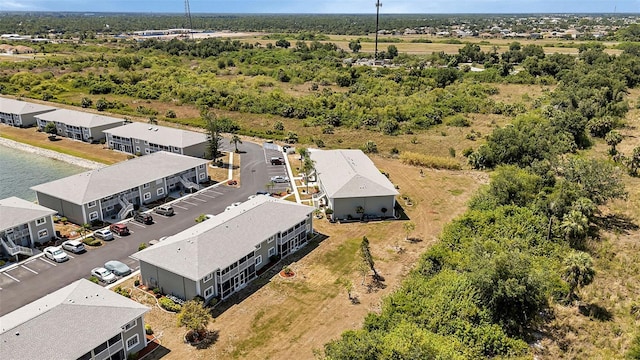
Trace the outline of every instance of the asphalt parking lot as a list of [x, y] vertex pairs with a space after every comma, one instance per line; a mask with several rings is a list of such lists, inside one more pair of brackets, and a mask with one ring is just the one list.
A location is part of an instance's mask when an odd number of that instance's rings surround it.
[[[264, 143], [263, 146], [264, 155], [266, 167], [266, 173], [268, 178], [267, 182], [271, 184], [270, 179], [277, 176], [288, 178], [288, 175], [286, 167], [284, 163], [280, 165], [271, 165], [271, 158], [284, 158], [284, 153], [279, 149], [277, 145], [270, 143]], [[291, 182], [273, 182], [273, 188], [268, 190], [275, 193], [281, 192], [285, 192], [288, 188], [292, 188]]]
[[[246, 201], [249, 196], [264, 190], [272, 175], [286, 176], [286, 167], [282, 165], [272, 165], [265, 160], [272, 156], [284, 156], [280, 151], [270, 149], [266, 151], [259, 145], [246, 142], [239, 146], [242, 153], [241, 158], [241, 187], [231, 186], [221, 183], [185, 198], [180, 199], [173, 203], [175, 214], [169, 217], [151, 212], [155, 223], [148, 225], [129, 220], [128, 224], [131, 234], [127, 236], [114, 235], [114, 240], [104, 242], [103, 246], [78, 254], [67, 253], [70, 259], [62, 263], [56, 263], [44, 257], [35, 257], [13, 268], [0, 272], [0, 316], [12, 311], [43, 296], [82, 278], [89, 278], [91, 269], [102, 265], [109, 260], [119, 260], [135, 270], [139, 267], [138, 262], [129, 256], [138, 251], [139, 245], [161, 237], [173, 235], [194, 225], [196, 217], [202, 214], [218, 214], [224, 211], [227, 206], [233, 203]], [[275, 191], [282, 186], [283, 192], [290, 184], [279, 184]]]

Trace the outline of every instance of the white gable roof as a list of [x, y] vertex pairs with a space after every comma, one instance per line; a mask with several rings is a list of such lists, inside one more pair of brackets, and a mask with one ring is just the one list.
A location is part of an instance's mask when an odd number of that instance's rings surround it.
[[65, 109], [61, 109], [35, 116], [37, 118], [46, 121], [50, 121], [63, 123], [69, 126], [74, 126], [90, 128], [95, 127], [113, 124], [122, 124], [124, 120], [117, 118], [91, 113]]
[[76, 359], [121, 332], [122, 327], [147, 312], [149, 308], [85, 279], [81, 279], [18, 309], [0, 318], [0, 347], [3, 359], [28, 359], [32, 360], [69, 359]]
[[160, 151], [152, 154], [125, 161], [103, 168], [89, 171], [32, 187], [32, 190], [69, 201], [79, 205], [98, 200], [150, 182], [206, 164], [207, 160]]
[[134, 122], [121, 126], [103, 131], [104, 133], [125, 138], [137, 139], [160, 145], [183, 148], [207, 142], [207, 135], [202, 133], [161, 126], [147, 124], [139, 122]]
[[398, 195], [398, 192], [388, 178], [380, 172], [369, 158], [360, 150], [318, 150], [316, 151], [310, 151], [310, 156], [313, 161], [316, 172], [329, 198], [373, 197], [380, 196], [393, 196]]
[[32, 103], [6, 98], [0, 97], [0, 112], [11, 114], [21, 115], [56, 110], [57, 108], [50, 106]]
[[24, 224], [56, 213], [56, 211], [22, 199], [15, 197], [11, 197], [0, 200], [0, 231]]
[[281, 231], [286, 230], [292, 226], [305, 220], [313, 211], [312, 207], [274, 198], [267, 196], [256, 196], [256, 197], [216, 216], [166, 239], [160, 243], [136, 253], [132, 257], [187, 278], [196, 281], [217, 270], [225, 268], [255, 249], [258, 244]]

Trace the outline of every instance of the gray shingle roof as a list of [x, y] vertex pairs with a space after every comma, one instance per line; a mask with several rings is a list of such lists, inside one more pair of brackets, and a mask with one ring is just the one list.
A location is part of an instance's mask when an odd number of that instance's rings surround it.
[[123, 326], [149, 311], [147, 307], [104, 288], [85, 279], [81, 279], [71, 284], [20, 308], [0, 318], [0, 347], [3, 359], [22, 359], [37, 360], [64, 359], [76, 359], [121, 332]]
[[52, 111], [57, 109], [57, 108], [50, 106], [32, 103], [11, 99], [0, 97], [0, 112], [12, 114], [23, 115], [32, 113], [36, 113], [46, 111]]
[[36, 116], [36, 118], [43, 120], [63, 123], [69, 126], [87, 127], [88, 128], [112, 124], [122, 124], [124, 120], [117, 118], [91, 113], [65, 109], [59, 109], [54, 111], [42, 114]]
[[376, 196], [396, 196], [398, 192], [388, 178], [379, 171], [371, 160], [360, 150], [319, 150], [310, 152], [310, 157], [315, 163], [314, 165], [318, 176], [329, 198], [373, 197]]
[[207, 138], [207, 134], [173, 128], [147, 124], [139, 122], [135, 122], [103, 131], [118, 137], [137, 139], [160, 145], [183, 148], [206, 142]]
[[312, 207], [265, 196], [258, 196], [253, 199], [247, 201], [195, 226], [168, 238], [160, 243], [136, 253], [132, 257], [187, 278], [196, 281], [217, 270], [225, 268], [251, 251], [264, 240], [306, 219], [313, 211]]
[[155, 153], [122, 162], [103, 168], [89, 171], [32, 187], [32, 190], [60, 198], [79, 205], [98, 200], [121, 192], [207, 163], [207, 160], [161, 151]]
[[40, 218], [52, 215], [56, 213], [56, 211], [22, 199], [15, 197], [11, 197], [0, 200], [0, 231], [30, 222]]

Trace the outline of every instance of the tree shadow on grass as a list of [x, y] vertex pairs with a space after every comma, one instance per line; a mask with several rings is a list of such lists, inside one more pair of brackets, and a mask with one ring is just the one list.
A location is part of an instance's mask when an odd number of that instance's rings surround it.
[[578, 305], [578, 310], [581, 314], [590, 318], [595, 319], [601, 321], [610, 321], [613, 317], [612, 313], [605, 308], [597, 304], [583, 304]]
[[609, 214], [602, 217], [597, 217], [595, 220], [596, 225], [602, 229], [609, 231], [612, 231], [623, 234], [627, 234], [631, 231], [635, 231], [640, 229], [638, 225], [633, 222], [633, 219], [626, 215], [622, 214]]

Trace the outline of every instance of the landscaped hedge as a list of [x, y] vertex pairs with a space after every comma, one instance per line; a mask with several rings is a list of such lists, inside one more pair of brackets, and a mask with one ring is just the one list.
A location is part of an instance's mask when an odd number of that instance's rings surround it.
[[158, 300], [160, 306], [163, 308], [168, 311], [175, 312], [179, 312], [181, 309], [181, 305], [175, 303], [175, 302], [168, 298], [164, 297], [163, 297]]
[[92, 246], [100, 246], [102, 245], [102, 241], [98, 239], [91, 237], [87, 237], [82, 241], [85, 245]]

